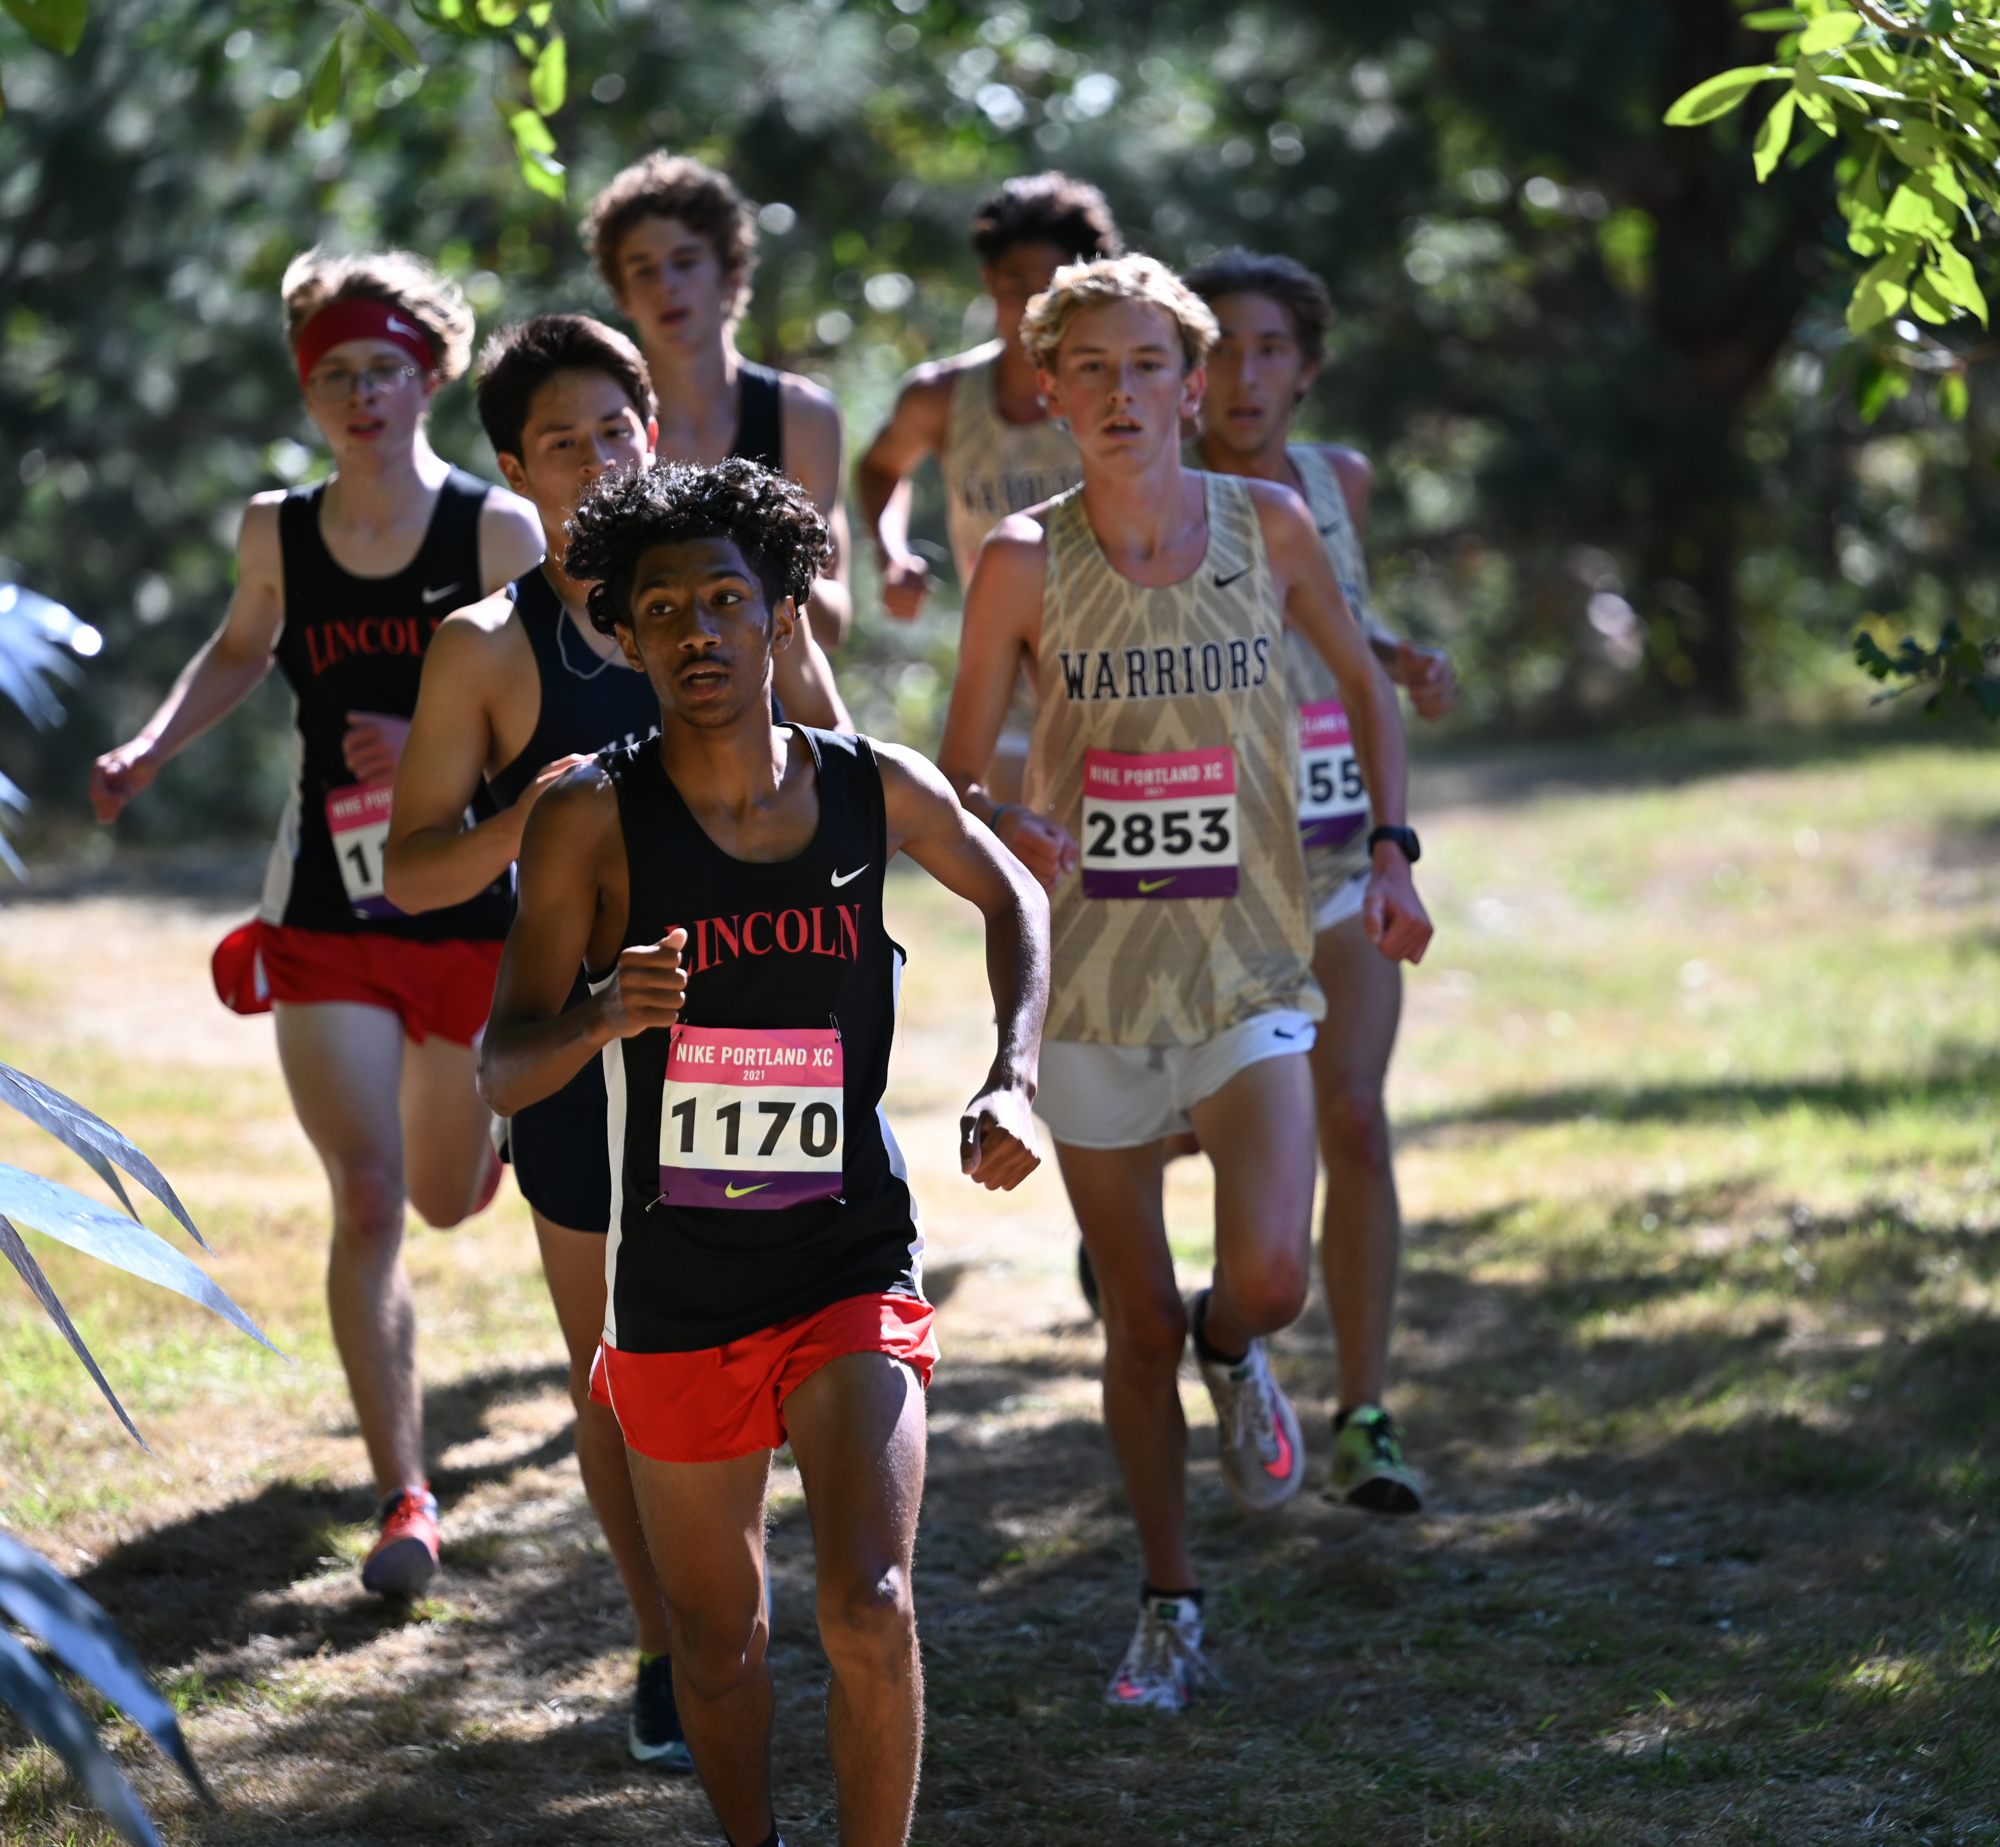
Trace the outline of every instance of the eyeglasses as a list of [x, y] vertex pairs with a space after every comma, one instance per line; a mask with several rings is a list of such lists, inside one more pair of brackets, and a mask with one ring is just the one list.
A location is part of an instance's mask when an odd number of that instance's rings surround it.
[[344, 402], [359, 388], [378, 396], [393, 396], [401, 393], [419, 376], [418, 369], [406, 361], [379, 361], [357, 371], [337, 364], [314, 372], [306, 384], [307, 395], [314, 401], [328, 404]]

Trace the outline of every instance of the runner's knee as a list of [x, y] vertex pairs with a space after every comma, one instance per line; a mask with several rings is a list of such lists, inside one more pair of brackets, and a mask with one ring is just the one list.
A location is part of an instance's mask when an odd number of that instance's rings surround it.
[[370, 1245], [399, 1241], [403, 1226], [405, 1195], [401, 1176], [391, 1164], [362, 1161], [328, 1165], [334, 1207], [336, 1236]]
[[1117, 1300], [1111, 1292], [1106, 1292], [1107, 1359], [1151, 1371], [1176, 1369], [1180, 1363], [1189, 1331], [1184, 1304], [1171, 1287], [1153, 1291], [1138, 1302]]
[[1319, 1110], [1321, 1142], [1328, 1159], [1365, 1168], [1371, 1176], [1388, 1172], [1390, 1156], [1388, 1120], [1381, 1088], [1359, 1083], [1337, 1088], [1323, 1098]]
[[880, 1662], [894, 1659], [907, 1648], [915, 1632], [914, 1601], [907, 1572], [898, 1564], [888, 1564], [878, 1569], [847, 1574], [819, 1584], [816, 1612], [823, 1648], [836, 1668], [845, 1660], [857, 1663]]
[[675, 1666], [698, 1699], [713, 1700], [726, 1697], [762, 1668], [767, 1642], [760, 1602], [754, 1601], [736, 1609], [720, 1608], [712, 1602], [689, 1604], [669, 1598]]
[[1309, 1288], [1309, 1261], [1306, 1253], [1267, 1256], [1254, 1265], [1224, 1266], [1228, 1300], [1235, 1312], [1262, 1333], [1288, 1326], [1304, 1308]]

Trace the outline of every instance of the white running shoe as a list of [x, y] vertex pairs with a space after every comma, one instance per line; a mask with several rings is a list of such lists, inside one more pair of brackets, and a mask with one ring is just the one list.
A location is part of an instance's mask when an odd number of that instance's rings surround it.
[[1135, 1633], [1104, 1696], [1108, 1706], [1133, 1710], [1156, 1710], [1176, 1715], [1186, 1709], [1198, 1684], [1220, 1678], [1207, 1664], [1201, 1652], [1202, 1626], [1200, 1604], [1191, 1597], [1145, 1596]]
[[[1305, 1480], [1305, 1452], [1300, 1425], [1292, 1406], [1269, 1371], [1261, 1340], [1253, 1340], [1243, 1360], [1234, 1367], [1200, 1361], [1200, 1371], [1216, 1410], [1221, 1467], [1225, 1485], [1243, 1512], [1256, 1514], [1272, 1511], [1295, 1496]], [[1189, 1304], [1190, 1326], [1195, 1326], [1200, 1296]]]

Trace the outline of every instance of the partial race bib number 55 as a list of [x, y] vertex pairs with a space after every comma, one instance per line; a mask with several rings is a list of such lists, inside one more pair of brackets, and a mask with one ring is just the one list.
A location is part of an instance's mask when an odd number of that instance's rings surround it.
[[396, 917], [405, 914], [384, 896], [384, 859], [393, 801], [393, 783], [385, 782], [336, 788], [326, 796], [325, 809], [335, 858], [351, 907], [359, 916]]
[[1370, 804], [1353, 746], [1348, 719], [1340, 700], [1301, 704], [1300, 782], [1298, 808], [1302, 845], [1308, 848], [1335, 848], [1344, 844], [1363, 828], [1370, 814]]
[[1238, 822], [1233, 749], [1226, 746], [1184, 752], [1137, 754], [1087, 750], [1083, 806], [1082, 879], [1085, 898], [1177, 899], [1231, 897], [1238, 889]]
[[676, 1027], [672, 1031], [662, 1108], [659, 1152], [661, 1197], [673, 1205], [769, 1210], [840, 1195], [843, 1181], [843, 1056], [839, 1033], [829, 1029], [743, 1029]]

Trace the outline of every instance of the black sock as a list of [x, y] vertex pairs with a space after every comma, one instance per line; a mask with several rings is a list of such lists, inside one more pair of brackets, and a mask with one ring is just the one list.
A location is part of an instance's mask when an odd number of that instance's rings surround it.
[[[758, 1843], [756, 1847], [784, 1847], [780, 1832], [774, 1824], [773, 1829], [763, 1842]], [[729, 1838], [725, 1834], [725, 1840]]]
[[1194, 1603], [1198, 1611], [1203, 1608], [1204, 1590], [1198, 1586], [1189, 1589], [1167, 1590], [1142, 1582], [1142, 1604], [1158, 1598], [1170, 1598]]
[[1197, 1299], [1193, 1316], [1192, 1334], [1198, 1357], [1208, 1364], [1234, 1367], [1241, 1364], [1247, 1356], [1247, 1352], [1230, 1355], [1212, 1346], [1205, 1337], [1204, 1332], [1211, 1291], [1204, 1290]]

